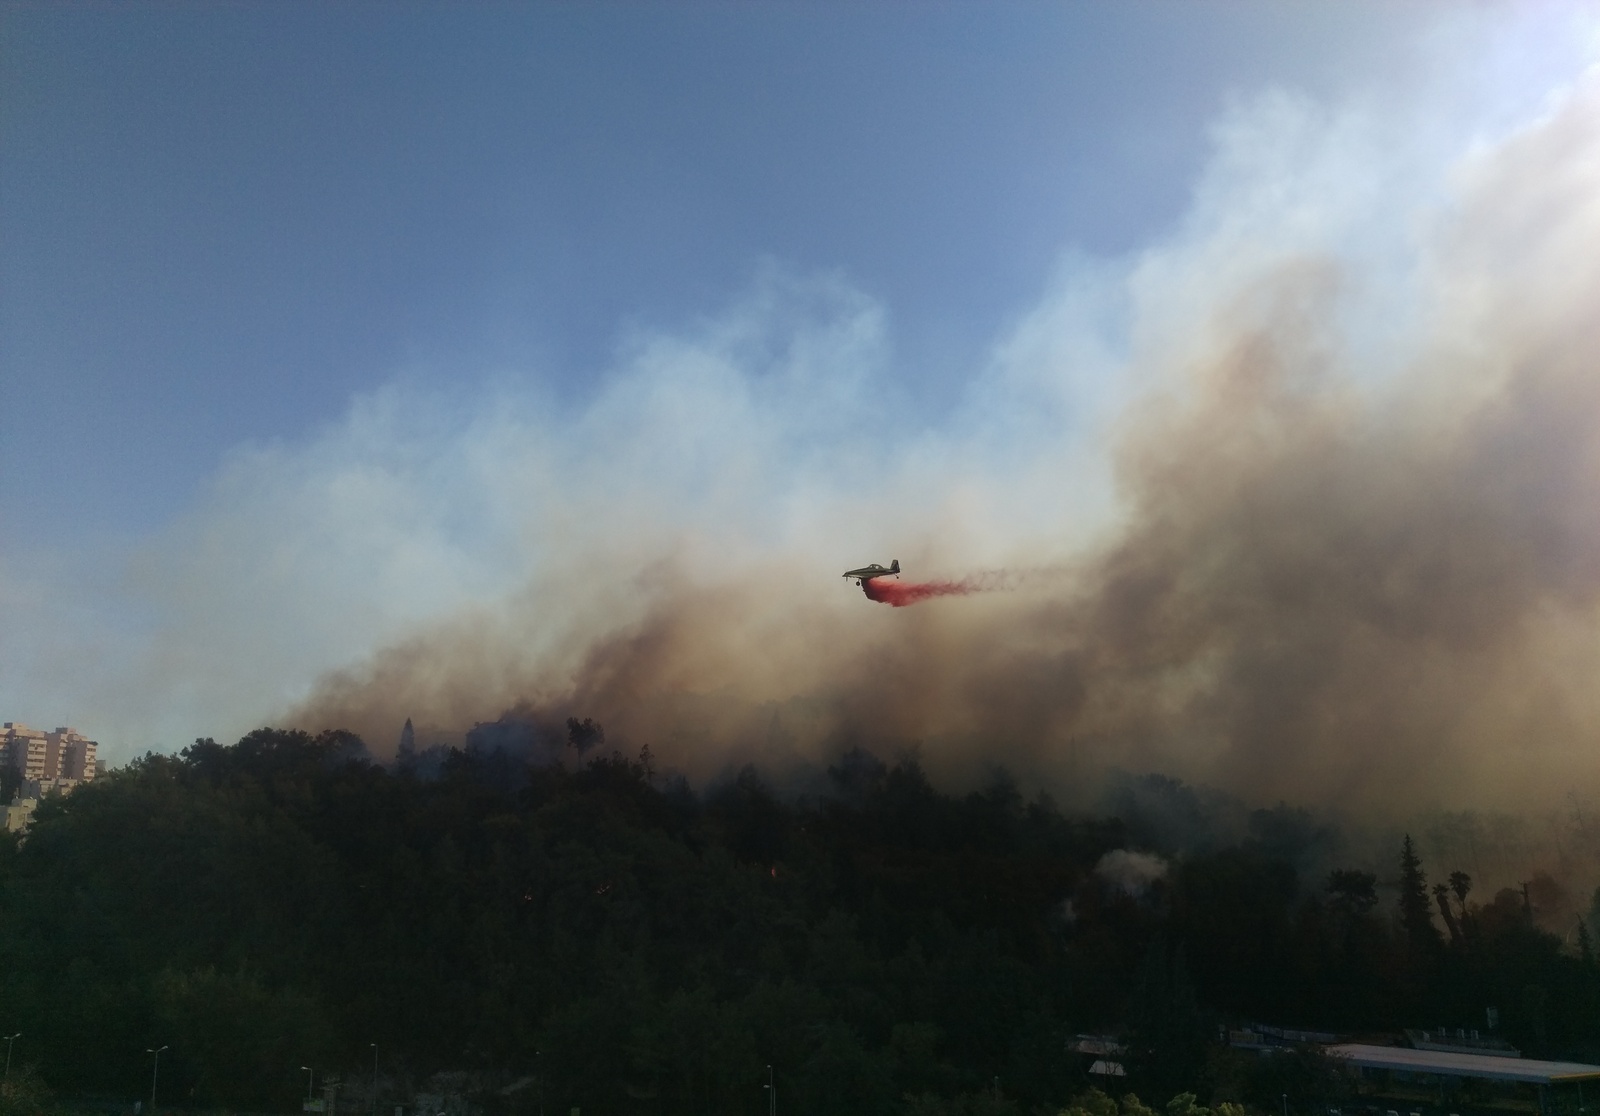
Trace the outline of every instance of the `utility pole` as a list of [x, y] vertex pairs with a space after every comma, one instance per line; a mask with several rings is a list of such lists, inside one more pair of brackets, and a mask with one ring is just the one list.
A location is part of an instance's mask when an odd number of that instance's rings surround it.
[[159, 1057], [160, 1053], [169, 1049], [168, 1045], [164, 1045], [160, 1048], [156, 1049], [147, 1048], [146, 1053], [152, 1053], [154, 1057], [150, 1108], [153, 1116], [156, 1110], [157, 1083], [159, 1067]]
[[7, 1042], [7, 1051], [4, 1080], [8, 1085], [9, 1079], [9, 1070], [11, 1062], [12, 1047], [16, 1038], [21, 1037], [21, 1031], [8, 1036], [4, 1036]]

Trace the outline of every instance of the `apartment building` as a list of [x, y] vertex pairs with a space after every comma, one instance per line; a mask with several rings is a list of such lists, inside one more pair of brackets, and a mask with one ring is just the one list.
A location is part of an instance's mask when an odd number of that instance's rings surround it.
[[98, 772], [97, 752], [98, 744], [69, 727], [59, 727], [52, 731], [37, 730], [19, 722], [5, 722], [0, 728], [0, 760], [18, 772], [25, 783], [69, 780], [75, 782], [92, 780]]
[[94, 779], [98, 769], [97, 755], [98, 743], [87, 739], [69, 727], [61, 727], [46, 736], [58, 742], [60, 778], [87, 781]]
[[45, 733], [18, 722], [5, 722], [0, 733], [0, 750], [6, 765], [19, 771], [24, 780], [37, 780], [45, 777], [48, 744]]

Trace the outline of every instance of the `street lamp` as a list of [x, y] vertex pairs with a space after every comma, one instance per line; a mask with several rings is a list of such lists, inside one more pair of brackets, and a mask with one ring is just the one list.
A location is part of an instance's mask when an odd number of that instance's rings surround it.
[[154, 1056], [152, 1079], [151, 1101], [150, 1106], [153, 1114], [156, 1109], [156, 1093], [159, 1065], [159, 1053], [169, 1050], [169, 1046], [165, 1045], [157, 1049], [146, 1048], [146, 1052]]
[[373, 1053], [373, 1064], [372, 1091], [370, 1105], [370, 1112], [375, 1116], [376, 1108], [376, 1103], [378, 1084], [378, 1052], [376, 1043], [370, 1043]]
[[769, 1092], [769, 1116], [776, 1116], [776, 1093], [772, 1067], [769, 1063], [767, 1067], [769, 1078], [769, 1082], [763, 1087]]
[[7, 1051], [4, 1080], [7, 1084], [9, 1080], [9, 1070], [11, 1062], [12, 1045], [14, 1044], [15, 1039], [21, 1036], [21, 1032], [19, 1032], [8, 1036], [4, 1036], [7, 1042]]
[[540, 1051], [536, 1050], [535, 1054], [536, 1064], [535, 1063], [538, 1092], [538, 1108], [539, 1116], [544, 1116], [543, 1103], [543, 1089], [542, 1060]]
[[313, 1097], [313, 1090], [314, 1072], [312, 1067], [306, 1066], [299, 1067], [308, 1073], [308, 1085], [307, 1104], [311, 1104]]

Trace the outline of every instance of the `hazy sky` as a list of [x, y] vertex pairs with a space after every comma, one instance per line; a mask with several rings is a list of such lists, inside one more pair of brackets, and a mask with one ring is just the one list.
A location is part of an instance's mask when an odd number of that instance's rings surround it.
[[[767, 674], [739, 672], [796, 631], [799, 661], [833, 638], [879, 646], [895, 613], [836, 596], [840, 568], [898, 557], [944, 577], [1003, 567], [1035, 587], [1154, 529], [1138, 517], [1192, 477], [1151, 488], [1149, 389], [1207, 366], [1263, 295], [1326, 273], [1339, 384], [1422, 383], [1479, 311], [1440, 324], [1441, 305], [1467, 305], [1441, 259], [1478, 260], [1500, 198], [1586, 230], [1585, 186], [1545, 198], [1480, 168], [1523, 165], [1585, 180], [1550, 149], [1514, 164], [1507, 152], [1565, 127], [1586, 150], [1596, 13], [1583, 4], [1280, 3], [3, 5], [0, 31], [0, 719], [75, 725], [101, 738], [113, 759], [205, 734], [227, 739], [271, 717], [336, 715], [385, 739], [409, 711], [455, 730], [517, 702], [614, 701], [586, 672], [614, 642], [710, 587], [813, 568], [827, 578], [750, 607], [694, 631], [705, 674], [650, 678], [662, 694], [842, 705], [836, 679], [803, 680], [778, 654]], [[1520, 618], [1559, 591], [1591, 608], [1563, 573], [1532, 562], [1507, 613]], [[1350, 480], [1363, 454], [1347, 448], [1319, 468], [1345, 479], [1351, 523], [1366, 524], [1374, 490]], [[1027, 605], [1036, 619], [1103, 591], [1093, 577]], [[1530, 353], [1576, 344], [1548, 323], [1506, 330]], [[1014, 620], [975, 603], [961, 638], [976, 646]], [[1272, 311], [1269, 332], [1318, 367], [1306, 336]], [[1207, 490], [1184, 503], [1227, 523], [1236, 510]], [[1503, 382], [1488, 371], [1444, 395], [1463, 400]], [[1432, 429], [1385, 446], [1434, 446], [1459, 443]], [[1546, 301], [1588, 289], [1580, 262]], [[1295, 471], [1267, 453], [1250, 477]], [[1029, 734], [1067, 732], [1055, 707]], [[1438, 414], [1412, 400], [1374, 414]], [[1544, 435], [1526, 422], [1505, 427], [1512, 442]], [[444, 664], [415, 649], [452, 647]]]
[[1206, 148], [1206, 127], [1232, 98], [1275, 84], [1325, 93], [1413, 63], [1425, 5], [1113, 4], [6, 5], [0, 115], [0, 405], [13, 438], [0, 483], [6, 552], [44, 542], [92, 546], [108, 532], [143, 534], [180, 511], [233, 444], [299, 436], [343, 414], [352, 396], [396, 378], [471, 384], [495, 377], [536, 377], [576, 402], [591, 397], [620, 336], [715, 312], [770, 260], [801, 272], [837, 271], [889, 308], [894, 375], [936, 416], [1003, 326], [1035, 299], [1063, 252], [1125, 253], [1171, 225], [1183, 211]]

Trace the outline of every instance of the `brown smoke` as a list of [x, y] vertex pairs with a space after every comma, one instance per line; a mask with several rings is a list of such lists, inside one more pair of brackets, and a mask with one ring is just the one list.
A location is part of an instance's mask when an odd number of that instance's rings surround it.
[[[648, 566], [573, 570], [571, 578], [614, 578], [617, 601], [546, 625], [541, 616], [563, 589], [546, 578], [503, 608], [438, 626], [324, 682], [294, 718], [306, 727], [349, 726], [383, 749], [406, 717], [454, 733], [515, 705], [603, 721], [610, 740], [649, 744], [665, 761], [701, 776], [750, 758], [782, 766], [827, 759], [848, 742], [890, 750], [915, 744], [934, 772], [961, 779], [994, 762], [1060, 788], [1109, 768], [1165, 770], [1263, 800], [1332, 801], [1383, 809], [1538, 804], [1597, 789], [1600, 680], [1600, 100], [1591, 81], [1531, 128], [1458, 166], [1451, 204], [1438, 210], [1412, 259], [1418, 291], [1405, 370], [1387, 378], [1364, 375], [1346, 332], [1363, 283], [1335, 249], [1290, 252], [1202, 293], [1209, 307], [1179, 345], [1152, 346], [1151, 389], [1112, 429], [1119, 516], [1096, 543], [1059, 562], [1012, 543], [1007, 562], [1057, 567], [1007, 593], [939, 600], [913, 610], [876, 609], [838, 590], [838, 574], [858, 553], [772, 552], [710, 572], [696, 562], [654, 554]], [[960, 517], [942, 512], [923, 539], [881, 539], [917, 572], [950, 572]], [[1038, 539], [1049, 524], [1027, 523], [1016, 539]]]

